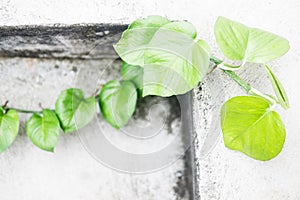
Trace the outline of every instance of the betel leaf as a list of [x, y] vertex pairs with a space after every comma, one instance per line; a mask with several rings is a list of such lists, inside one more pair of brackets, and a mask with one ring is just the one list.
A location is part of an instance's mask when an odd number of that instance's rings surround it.
[[127, 63], [129, 64], [141, 66], [144, 65], [144, 54], [147, 47], [153, 36], [158, 29], [162, 26], [170, 22], [169, 20], [163, 17], [157, 16], [149, 16], [144, 19], [138, 19], [133, 22], [129, 25], [128, 29], [123, 32], [121, 38], [118, 42], [114, 47], [119, 56]]
[[209, 64], [209, 49], [207, 44], [202, 39], [195, 43], [196, 32], [195, 28], [188, 22], [170, 22], [165, 21], [158, 26], [153, 26], [148, 27], [146, 22], [151, 19], [147, 18], [142, 20], [146, 25], [141, 28], [131, 28], [124, 32], [120, 41], [116, 44], [115, 48], [120, 57], [127, 63], [133, 65], [138, 65], [144, 68], [143, 83], [143, 96], [150, 95], [168, 96], [185, 93], [193, 88], [206, 74]]
[[175, 21], [166, 24], [161, 27], [162, 28], [165, 30], [169, 30], [173, 32], [180, 33], [181, 33], [192, 39], [195, 39], [197, 36], [197, 31], [195, 27], [190, 23], [185, 21]]
[[62, 91], [57, 100], [55, 106], [55, 110], [59, 118], [61, 126], [64, 132], [67, 133], [77, 130], [83, 127], [89, 123], [95, 116], [96, 112], [96, 101], [94, 97], [85, 98], [82, 90], [74, 88], [71, 88], [66, 90]]
[[279, 103], [284, 109], [288, 109], [289, 107], [289, 101], [286, 93], [282, 85], [279, 80], [272, 71], [268, 65], [265, 65], [265, 67], [267, 71], [272, 84], [272, 86], [274, 90], [277, 97]]
[[5, 114], [5, 112], [1, 106], [0, 109], [0, 153], [6, 150], [14, 141], [15, 140], [19, 130], [19, 118], [17, 112], [14, 110], [8, 110]]
[[[147, 64], [143, 66], [144, 70], [143, 87], [143, 96], [149, 95], [168, 96], [183, 94], [195, 87], [204, 77], [208, 71], [209, 63], [209, 50], [206, 43], [202, 40], [198, 43], [183, 35], [175, 32], [171, 32], [161, 29], [158, 32], [152, 41], [161, 47], [157, 49], [148, 49], [145, 56], [145, 60]], [[164, 41], [163, 44], [160, 40]]]
[[120, 82], [113, 80], [105, 84], [102, 89], [99, 96], [99, 103], [102, 114], [105, 120], [114, 127], [118, 129], [123, 126], [127, 124], [134, 112], [136, 107], [137, 97], [137, 93], [136, 89], [134, 85], [131, 81], [124, 81]]
[[48, 151], [53, 152], [58, 140], [60, 127], [59, 121], [56, 115], [53, 111], [48, 109], [44, 109], [42, 115], [36, 113], [31, 116], [26, 125], [26, 132], [29, 138], [32, 142], [35, 145], [41, 149], [44, 150]]
[[289, 42], [285, 39], [281, 37], [276, 35], [259, 29], [253, 28], [248, 27], [242, 24], [228, 19], [223, 17], [219, 17], [215, 24], [214, 31], [217, 43], [221, 50], [224, 55], [230, 59], [235, 60], [243, 60], [244, 62], [263, 63], [270, 61], [279, 57], [285, 54], [289, 49]]
[[142, 18], [138, 19], [131, 23], [128, 27], [128, 29], [141, 28], [150, 28], [148, 27], [158, 28], [165, 24], [166, 24], [171, 22], [166, 18], [161, 16], [155, 15], [151, 15], [146, 18]]
[[142, 94], [143, 82], [143, 68], [139, 66], [127, 64], [127, 63], [123, 61], [121, 65], [121, 73], [123, 80], [129, 81], [133, 82], [136, 87], [138, 90], [139, 96], [143, 95]]
[[238, 96], [229, 100], [223, 105], [221, 113], [221, 124], [225, 146], [233, 150], [238, 150], [255, 159], [264, 161], [269, 160], [277, 156], [281, 151], [284, 144], [286, 132], [285, 127], [279, 115], [274, 111], [270, 109], [271, 104], [266, 100], [260, 97], [252, 96]]

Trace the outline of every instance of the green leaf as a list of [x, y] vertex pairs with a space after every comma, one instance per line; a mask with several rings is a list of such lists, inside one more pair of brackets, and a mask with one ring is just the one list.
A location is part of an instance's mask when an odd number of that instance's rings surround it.
[[43, 115], [42, 116], [36, 113], [31, 116], [26, 125], [26, 132], [29, 138], [32, 142], [35, 145], [41, 149], [44, 150], [48, 151], [53, 152], [58, 140], [60, 127], [59, 121], [55, 113], [52, 111], [48, 109], [44, 109], [43, 111]]
[[197, 36], [197, 31], [194, 26], [190, 23], [185, 21], [174, 21], [176, 22], [171, 22], [166, 24], [161, 27], [166, 30], [170, 30], [170, 31], [184, 34], [188, 37], [192, 39], [195, 39]]
[[158, 28], [166, 24], [171, 22], [166, 18], [161, 16], [153, 15], [151, 16], [146, 17], [148, 18], [144, 18], [138, 19], [133, 22], [129, 25], [128, 29], [143, 28], [147, 28], [151, 27], [154, 28]]
[[202, 40], [195, 42], [196, 32], [195, 28], [189, 22], [169, 22], [165, 21], [156, 26], [148, 27], [148, 18], [144, 19], [142, 28], [130, 28], [124, 32], [120, 41], [116, 44], [115, 48], [120, 57], [128, 64], [140, 66], [144, 68], [143, 83], [143, 96], [150, 95], [168, 96], [186, 93], [188, 91], [195, 87], [203, 78], [205, 76], [209, 66], [209, 55], [210, 51], [208, 45]]
[[6, 114], [3, 109], [3, 108], [0, 107], [0, 153], [1, 153], [7, 149], [14, 141], [15, 140], [19, 130], [19, 118], [17, 112], [14, 110], [8, 110]]
[[139, 66], [127, 64], [127, 63], [123, 61], [121, 67], [121, 73], [123, 80], [129, 81], [133, 82], [136, 87], [138, 90], [139, 96], [143, 95], [142, 94], [143, 82], [143, 68]]
[[[160, 46], [160, 48], [154, 49], [148, 49], [145, 56], [145, 60], [148, 64], [143, 66], [144, 70], [143, 87], [143, 96], [151, 95], [168, 96], [183, 94], [192, 89], [204, 78], [208, 70], [209, 64], [209, 56], [207, 46], [203, 42], [199, 43], [195, 42], [189, 38], [181, 34], [176, 33], [163, 30], [159, 30], [159, 39], [155, 37], [152, 42], [158, 44], [154, 46]], [[163, 43], [158, 41], [160, 40], [164, 41]]]
[[154, 35], [159, 28], [164, 25], [171, 22], [164, 17], [156, 16], [150, 16], [144, 19], [139, 19], [133, 22], [129, 25], [128, 29], [123, 32], [120, 40], [114, 47], [119, 56], [127, 63], [133, 65], [144, 66], [144, 56], [145, 50]]
[[96, 101], [94, 97], [91, 97], [86, 99], [82, 90], [74, 88], [69, 88], [71, 89], [64, 90], [59, 96], [56, 102], [55, 106], [55, 110], [59, 118], [63, 132], [68, 133], [77, 130], [83, 127], [89, 123], [94, 117], [96, 113]]
[[235, 97], [229, 100], [223, 105], [221, 113], [221, 122], [225, 146], [233, 150], [238, 150], [255, 159], [264, 161], [269, 160], [277, 156], [281, 151], [283, 147], [286, 133], [284, 124], [277, 113], [270, 109], [270, 103], [266, 100], [260, 97], [252, 96], [238, 96], [240, 97]]
[[197, 42], [197, 44], [205, 50], [208, 55], [212, 54], [211, 53], [211, 49], [209, 45], [208, 46], [207, 42], [201, 39], [200, 38]]
[[124, 81], [120, 82], [113, 80], [105, 84], [102, 89], [99, 96], [99, 103], [102, 114], [105, 120], [114, 127], [118, 129], [123, 126], [127, 124], [134, 112], [136, 107], [137, 98], [137, 94], [136, 89], [133, 83], [129, 81]]
[[268, 73], [270, 79], [272, 83], [272, 86], [274, 90], [277, 97], [279, 103], [284, 109], [288, 109], [289, 107], [289, 101], [286, 93], [282, 85], [279, 80], [272, 71], [268, 65], [265, 65], [265, 67]]
[[289, 42], [285, 39], [281, 37], [271, 33], [261, 30], [255, 28], [251, 28], [237, 22], [227, 19], [223, 17], [219, 17], [216, 22], [214, 31], [217, 42], [223, 54], [230, 59], [235, 60], [243, 60], [244, 62], [263, 63], [273, 60], [285, 54], [289, 49]]

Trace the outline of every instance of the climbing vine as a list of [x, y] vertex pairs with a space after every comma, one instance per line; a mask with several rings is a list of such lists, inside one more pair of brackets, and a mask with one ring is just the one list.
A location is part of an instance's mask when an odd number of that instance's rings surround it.
[[[257, 160], [269, 160], [277, 156], [282, 151], [286, 134], [285, 126], [276, 110], [276, 105], [280, 105], [285, 109], [289, 109], [289, 102], [284, 88], [267, 63], [285, 54], [289, 49], [289, 42], [280, 36], [258, 29], [249, 27], [220, 16], [215, 23], [214, 32], [217, 44], [226, 58], [226, 62], [211, 55], [211, 49], [205, 41], [197, 38], [197, 31], [193, 25], [185, 21], [172, 21], [160, 16], [150, 16], [143, 19], [138, 19], [130, 24], [114, 47], [117, 53], [123, 61], [121, 68], [122, 81], [111, 80], [102, 87], [99, 94], [86, 98], [82, 90], [73, 88], [62, 91], [55, 103], [55, 109], [42, 109], [40, 112], [9, 107], [7, 101], [0, 109], [0, 152], [4, 151], [14, 142], [19, 130], [19, 121], [18, 112], [32, 114], [26, 125], [26, 133], [33, 144], [46, 151], [54, 151], [61, 129], [65, 134], [79, 129], [90, 123], [96, 113], [97, 103], [104, 118], [109, 124], [118, 129], [126, 125], [135, 111], [137, 99], [150, 95], [154, 95], [166, 97], [185, 93], [191, 90], [210, 72], [216, 69], [221, 70], [240, 86], [244, 89], [248, 96], [240, 96], [234, 97], [225, 102], [221, 110], [221, 125], [225, 146], [233, 150], [237, 150]], [[235, 71], [247, 66], [246, 63], [258, 63], [265, 68], [274, 90], [275, 96], [264, 93], [254, 88], [237, 75]], [[212, 62], [213, 67], [209, 69]], [[234, 65], [230, 63], [240, 63]]]

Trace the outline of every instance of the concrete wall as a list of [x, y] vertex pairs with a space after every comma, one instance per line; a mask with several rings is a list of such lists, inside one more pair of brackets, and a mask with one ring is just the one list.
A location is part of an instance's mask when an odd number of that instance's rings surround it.
[[[300, 22], [299, 18], [300, 2], [295, 0], [274, 0], [270, 1], [250, 0], [229, 0], [225, 1], [217, 0], [204, 1], [194, 0], [175, 1], [171, 0], [157, 1], [159, 0], [146, 1], [137, 0], [131, 1], [107, 0], [73, 0], [59, 1], [33, 0], [29, 1], [19, 0], [2, 0], [0, 10], [0, 25], [44, 24], [62, 23], [66, 24], [81, 23], [99, 23], [103, 22], [128, 23], [136, 18], [154, 14], [159, 14], [174, 19], [185, 19], [193, 23], [197, 28], [200, 36], [212, 46], [213, 52], [216, 56], [221, 56], [216, 45], [213, 34], [213, 26], [216, 19], [220, 15], [260, 28], [276, 33], [285, 37], [290, 41], [291, 49], [288, 54], [270, 64], [284, 85], [290, 98], [291, 110], [282, 113], [287, 129], [287, 136], [285, 145], [281, 154], [273, 160], [268, 162], [260, 162], [252, 160], [237, 152], [230, 151], [224, 147], [218, 126], [213, 123], [218, 115], [218, 111], [220, 104], [231, 96], [245, 94], [225, 76], [217, 71], [208, 77], [202, 86], [203, 91], [195, 90], [195, 96], [197, 100], [195, 104], [195, 122], [197, 129], [198, 158], [197, 163], [199, 171], [199, 188], [202, 199], [207, 200], [221, 199], [226, 200], [242, 199], [249, 200], [255, 199], [276, 200], [286, 199], [295, 200], [300, 198], [299, 188], [300, 184], [299, 172], [300, 168], [300, 162], [298, 158], [300, 154], [300, 136], [298, 127], [300, 104], [299, 105], [300, 91], [298, 87], [300, 70], [299, 66], [300, 38]], [[63, 193], [62, 199], [175, 199], [171, 186], [161, 188], [165, 183], [156, 184], [156, 180], [162, 174], [152, 174], [148, 186], [143, 179], [136, 178], [133, 184], [129, 179], [124, 179], [117, 173], [99, 166], [83, 149], [77, 154], [73, 154], [74, 149], [82, 148], [79, 141], [75, 138], [62, 139], [61, 143], [68, 139], [68, 143], [60, 146], [64, 154], [55, 154], [50, 156], [35, 149], [27, 153], [36, 155], [39, 159], [22, 162], [17, 159], [29, 143], [24, 146], [19, 139], [16, 149], [10, 156], [0, 156], [1, 160], [5, 159], [6, 164], [1, 166], [2, 193], [7, 195], [3, 199], [36, 199], [45, 193], [48, 199], [59, 198]], [[253, 85], [267, 92], [272, 92], [262, 66], [247, 66], [243, 72], [245, 79], [251, 81]], [[132, 189], [137, 189], [136, 195], [128, 194], [126, 188], [110, 192], [110, 188], [117, 188], [121, 182], [123, 186], [132, 183]], [[93, 184], [107, 174], [112, 174], [109, 184]], [[4, 90], [1, 86], [1, 92], [8, 92], [12, 97], [22, 88], [22, 81], [19, 82], [19, 89], [13, 90]], [[8, 75], [20, 73], [17, 64], [10, 63], [11, 67]], [[33, 167], [43, 161], [50, 168], [37, 170]], [[36, 171], [50, 175], [42, 180], [35, 175]], [[68, 178], [62, 180], [60, 184], [56, 185], [56, 179], [66, 173]], [[35, 98], [45, 95], [42, 100], [47, 99], [48, 93], [41, 91]], [[51, 176], [50, 174], [58, 168], [64, 171]], [[25, 101], [22, 105], [31, 106], [31, 101]], [[34, 81], [38, 81], [40, 72], [38, 70]], [[28, 191], [30, 182], [36, 187]], [[149, 196], [145, 197], [149, 187], [152, 192]], [[31, 180], [25, 186], [23, 180]], [[168, 182], [173, 184], [176, 176]], [[80, 162], [82, 157], [86, 159], [85, 163]], [[43, 185], [50, 185], [50, 191]], [[77, 168], [73, 168], [73, 163], [77, 163]], [[72, 71], [66, 71], [69, 77]], [[85, 177], [91, 177], [84, 183]], [[26, 174], [20, 175], [27, 168]], [[21, 91], [29, 93], [30, 89]], [[24, 165], [17, 165], [20, 161]], [[35, 84], [33, 81], [27, 84]], [[34, 190], [37, 194], [31, 194]]]

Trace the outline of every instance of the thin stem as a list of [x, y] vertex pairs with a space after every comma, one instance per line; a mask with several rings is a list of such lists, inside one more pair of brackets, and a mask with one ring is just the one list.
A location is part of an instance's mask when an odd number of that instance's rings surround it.
[[38, 113], [42, 113], [42, 111], [41, 110], [37, 111], [33, 110], [28, 110], [17, 108], [10, 107], [6, 107], [6, 109], [11, 110], [9, 109], [14, 110], [15, 110], [20, 113], [31, 114]]
[[246, 82], [238, 76], [235, 72], [228, 70], [224, 70], [222, 69], [225, 74], [226, 74], [232, 79], [239, 85], [248, 93], [251, 91], [252, 87]]
[[[259, 96], [267, 100], [274, 105], [276, 104], [276, 100], [269, 96], [252, 87], [251, 86], [251, 85], [246, 82], [241, 78], [233, 71], [230, 70], [220, 69], [226, 74], [240, 86], [245, 90], [248, 94], [256, 96]], [[210, 60], [215, 63], [216, 66], [220, 65], [223, 62], [219, 59], [214, 57], [213, 56]]]

